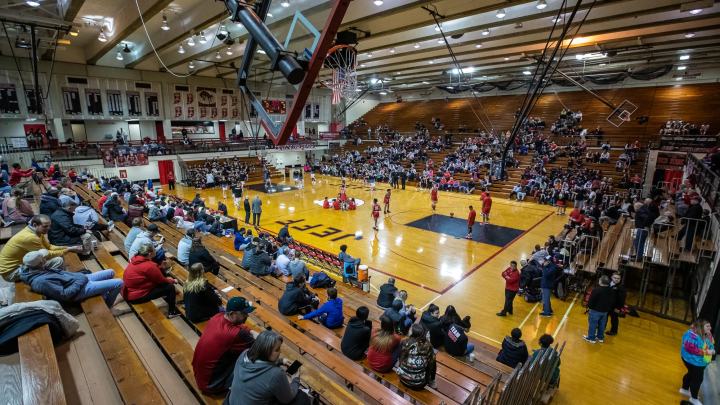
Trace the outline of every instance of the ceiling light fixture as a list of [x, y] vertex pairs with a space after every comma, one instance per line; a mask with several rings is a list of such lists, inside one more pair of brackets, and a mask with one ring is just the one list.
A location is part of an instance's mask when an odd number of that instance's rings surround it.
[[207, 41], [204, 31], [201, 31], [199, 35], [199, 43], [201, 44], [205, 44]]
[[704, 10], [702, 9], [694, 9], [689, 11], [690, 14], [695, 15], [700, 13]]
[[376, 6], [380, 6], [384, 4], [383, 0], [374, 0], [374, 3]]
[[194, 69], [195, 67], [192, 61], [190, 61], [189, 64], [189, 69]]
[[73, 36], [78, 36], [79, 34], [79, 29], [73, 29], [72, 31], [71, 29], [70, 35]]
[[232, 55], [233, 53], [231, 48], [229, 47], [228, 46], [226, 53], [228, 55]]
[[687, 38], [691, 38], [695, 36], [695, 33], [688, 33], [684, 35], [686, 39]]
[[504, 9], [497, 10], [496, 17], [501, 19], [505, 17], [506, 13]]
[[188, 46], [195, 46], [195, 43], [192, 37], [190, 37], [187, 42]]
[[604, 66], [607, 64], [605, 63], [600, 63], [599, 66]]
[[437, 32], [441, 31], [442, 27], [442, 23], [439, 23], [439, 24], [435, 26], [435, 31], [439, 31]]
[[419, 43], [415, 43], [413, 46], [415, 49], [420, 48], [420, 44]]
[[238, 28], [242, 28], [243, 27], [242, 23], [238, 21], [238, 22], [235, 23], [235, 24]]
[[433, 64], [435, 62], [431, 60], [430, 59], [429, 64]]
[[40, 6], [40, 5], [39, 1], [33, 0], [27, 0], [26, 3], [28, 5], [32, 7], [36, 7]]
[[181, 43], [179, 46], [178, 52], [181, 54], [185, 53], [185, 51]]
[[685, 70], [686, 68], [686, 66], [678, 66], [677, 70]]
[[387, 92], [385, 91], [381, 91], [380, 94], [383, 95], [387, 95]]
[[98, 37], [98, 40], [102, 42], [106, 42], [107, 40], [107, 39], [104, 33], [102, 27], [100, 30], [100, 33]]
[[536, 8], [541, 10], [547, 7], [547, 5], [546, 0], [539, 0], [536, 5]]
[[124, 59], [120, 51], [118, 51], [117, 54], [116, 59], [118, 60], [122, 60]]
[[359, 67], [364, 67], [367, 65], [363, 63], [359, 65], [361, 66]]
[[400, 75], [402, 73], [400, 72], [396, 72], [397, 75]]
[[131, 50], [128, 45], [128, 43], [125, 43], [124, 46], [123, 52], [126, 53], [130, 53], [131, 51]]
[[481, 32], [483, 36], [486, 36], [490, 34], [489, 30], [487, 29], [483, 29]]
[[482, 44], [477, 44], [476, 43], [475, 48], [481, 48], [482, 46]]
[[391, 53], [395, 53], [395, 48], [392, 48], [388, 51]]
[[445, 39], [443, 38], [439, 38], [438, 41], [439, 44], [443, 44], [445, 43]]
[[509, 57], [505, 57], [504, 60], [507, 61], [511, 59]]
[[429, 84], [429, 82], [425, 81], [423, 81], [422, 84]]
[[170, 28], [167, 22], [167, 18], [164, 12], [163, 13], [162, 19], [163, 21], [161, 27], [162, 30], [166, 31], [170, 29]]
[[533, 74], [528, 70], [527, 70], [523, 71], [524, 76], [525, 75], [528, 75]]
[[281, 2], [281, 6], [286, 8], [290, 6], [290, 4], [289, 0], [284, 0]]
[[217, 51], [216, 54], [215, 58], [217, 59], [221, 59], [221, 56], [219, 51]]
[[368, 53], [365, 55], [369, 58], [371, 58], [372, 57], [372, 53]]
[[219, 30], [220, 33], [224, 35], [227, 35], [228, 31], [227, 30], [224, 22], [222, 23], [221, 24]]
[[551, 21], [554, 23], [562, 22], [562, 18], [553, 18]]
[[690, 59], [690, 55], [683, 55], [678, 58], [681, 60], [688, 60]]

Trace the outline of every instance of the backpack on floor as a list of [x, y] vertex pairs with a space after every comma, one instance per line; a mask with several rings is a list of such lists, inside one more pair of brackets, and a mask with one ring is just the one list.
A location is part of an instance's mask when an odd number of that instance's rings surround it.
[[333, 287], [336, 282], [323, 272], [316, 272], [312, 277], [309, 283], [312, 288], [326, 288]]

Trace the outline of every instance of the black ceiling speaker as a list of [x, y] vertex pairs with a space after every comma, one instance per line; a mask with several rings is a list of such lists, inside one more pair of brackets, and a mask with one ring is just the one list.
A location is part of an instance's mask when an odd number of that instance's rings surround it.
[[233, 39], [229, 38], [228, 38], [222, 42], [225, 43], [223, 44], [230, 46], [234, 44], [236, 42]]
[[225, 40], [228, 37], [225, 35], [220, 33], [219, 32], [216, 36], [217, 39], [221, 41]]
[[131, 53], [130, 47], [129, 49], [127, 42], [124, 47], [123, 52], [127, 53]]
[[357, 33], [347, 30], [345, 31], [341, 31], [337, 33], [336, 38], [335, 45], [346, 45], [357, 44]]
[[460, 33], [460, 34], [451, 35], [451, 38], [456, 39], [458, 39], [464, 36], [464, 33]]

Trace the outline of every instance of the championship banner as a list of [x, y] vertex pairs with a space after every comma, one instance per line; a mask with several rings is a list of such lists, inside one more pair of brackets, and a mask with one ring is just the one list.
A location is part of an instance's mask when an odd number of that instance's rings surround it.
[[340, 138], [340, 133], [336, 132], [320, 132], [319, 135], [319, 139], [322, 140], [339, 140]]
[[182, 107], [180, 106], [176, 106], [175, 109], [175, 118], [183, 117], [182, 116]]
[[194, 107], [188, 107], [187, 117], [190, 118], [194, 117], [195, 113]]
[[221, 106], [226, 106], [227, 104], [227, 95], [222, 95], [221, 98]]
[[[33, 114], [42, 114], [42, 109], [41, 105], [37, 102], [36, 97], [36, 90], [37, 86], [33, 85], [25, 85], [25, 90], [26, 104], [28, 107], [28, 113]], [[39, 89], [41, 100], [43, 97], [42, 89]]]
[[159, 108], [159, 104], [158, 95], [156, 92], [145, 92], [146, 109], [146, 113], [148, 117], [158, 117], [160, 112]]
[[85, 91], [88, 115], [103, 115], [103, 112], [101, 96], [101, 89], [94, 89], [86, 88]]
[[181, 93], [179, 92], [175, 92], [173, 96], [173, 103], [174, 105], [181, 104]]
[[19, 114], [20, 112], [16, 89], [14, 84], [0, 83], [0, 114]]
[[187, 92], [188, 93], [185, 93], [184, 101], [185, 99], [186, 117], [188, 118], [192, 118], [195, 116], [194, 97], [194, 93]]
[[64, 110], [66, 115], [80, 115], [82, 114], [80, 98], [79, 92], [79, 88], [75, 87], [61, 87]]
[[216, 107], [216, 89], [207, 87], [195, 87], [198, 94], [198, 107]]
[[205, 118], [207, 115], [207, 108], [205, 107], [200, 107], [200, 118]]
[[121, 91], [117, 90], [108, 90], [106, 91], [108, 102], [108, 112], [110, 116], [123, 116], [123, 109], [122, 96]]
[[140, 166], [149, 164], [147, 151], [147, 147], [127, 147], [123, 148], [115, 148], [115, 153], [117, 156], [116, 158], [118, 167]]
[[142, 115], [142, 108], [140, 98], [140, 92], [136, 91], [125, 91], [128, 99], [128, 108], [129, 116], [133, 116], [137, 117]]
[[112, 168], [116, 167], [115, 157], [114, 154], [113, 149], [104, 149], [102, 150], [103, 158], [103, 164], [104, 168]]
[[222, 108], [221, 111], [221, 118], [226, 119], [228, 115], [228, 108]]
[[232, 118], [237, 118], [239, 114], [239, 112], [237, 108], [233, 108], [232, 111]]
[[212, 107], [211, 110], [211, 117], [212, 119], [216, 118], [218, 113], [218, 109], [216, 107]]
[[238, 97], [236, 96], [231, 96], [231, 102], [233, 107], [237, 106], [238, 101]]

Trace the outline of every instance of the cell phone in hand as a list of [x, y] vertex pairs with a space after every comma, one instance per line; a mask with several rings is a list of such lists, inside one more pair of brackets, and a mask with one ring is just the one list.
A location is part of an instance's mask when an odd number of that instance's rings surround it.
[[296, 360], [288, 367], [287, 372], [288, 375], [292, 375], [296, 374], [299, 369], [302, 365], [303, 364]]

